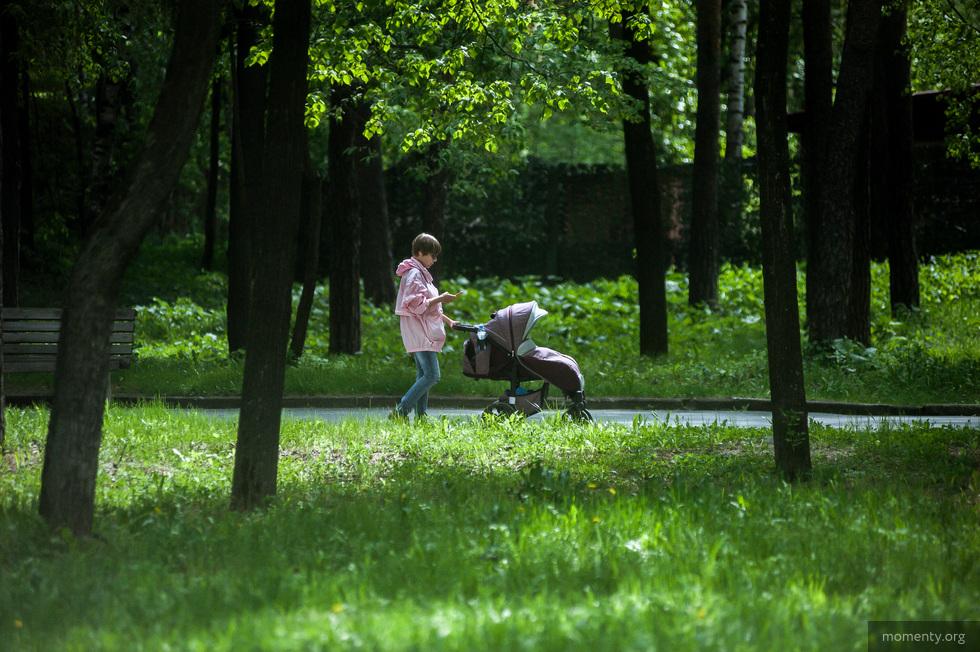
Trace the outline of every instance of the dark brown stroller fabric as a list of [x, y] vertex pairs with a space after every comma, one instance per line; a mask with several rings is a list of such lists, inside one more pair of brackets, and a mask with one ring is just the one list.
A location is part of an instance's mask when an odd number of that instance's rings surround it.
[[[490, 408], [506, 403], [527, 414], [539, 412], [548, 394], [548, 384], [553, 385], [562, 391], [567, 399], [574, 402], [576, 415], [586, 415], [584, 394], [585, 379], [575, 359], [563, 353], [535, 344], [529, 336], [537, 321], [548, 313], [540, 308], [535, 300], [511, 305], [494, 313], [489, 321], [479, 326], [461, 325], [457, 328], [472, 332], [463, 346], [463, 375], [478, 379], [510, 381], [511, 389]], [[539, 380], [545, 383], [541, 388], [530, 392], [521, 387], [520, 383]], [[521, 407], [523, 403], [529, 403], [526, 410]]]

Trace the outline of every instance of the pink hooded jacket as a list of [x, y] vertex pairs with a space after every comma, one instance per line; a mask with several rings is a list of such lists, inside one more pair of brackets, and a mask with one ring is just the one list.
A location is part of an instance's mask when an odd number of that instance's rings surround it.
[[403, 341], [407, 352], [428, 351], [440, 352], [443, 347], [446, 337], [441, 303], [430, 303], [431, 299], [440, 295], [433, 283], [431, 274], [416, 258], [408, 258], [398, 265], [396, 272], [400, 280], [395, 306], [395, 314], [400, 316], [400, 328]]

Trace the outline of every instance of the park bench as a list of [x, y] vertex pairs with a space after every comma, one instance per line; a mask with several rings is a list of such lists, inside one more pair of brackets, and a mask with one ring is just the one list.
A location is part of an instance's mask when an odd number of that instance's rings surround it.
[[[4, 308], [2, 319], [3, 373], [54, 373], [56, 364], [62, 313], [61, 308]], [[115, 315], [112, 328], [109, 368], [110, 372], [130, 367], [133, 357], [136, 309], [118, 309]]]

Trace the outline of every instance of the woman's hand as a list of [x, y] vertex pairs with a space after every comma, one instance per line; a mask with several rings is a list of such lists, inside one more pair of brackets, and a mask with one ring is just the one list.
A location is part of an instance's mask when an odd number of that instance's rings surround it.
[[439, 296], [432, 300], [432, 302], [437, 303], [451, 303], [457, 298], [465, 292], [465, 290], [462, 290], [455, 294], [445, 292]]

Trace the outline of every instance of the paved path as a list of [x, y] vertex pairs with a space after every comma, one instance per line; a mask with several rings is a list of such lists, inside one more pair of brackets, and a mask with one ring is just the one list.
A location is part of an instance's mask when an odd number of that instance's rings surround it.
[[[592, 411], [594, 418], [601, 423], [632, 424], [636, 417], [652, 423], [659, 422], [670, 424], [703, 425], [717, 424], [766, 429], [771, 427], [771, 413], [762, 411], [658, 410], [598, 409]], [[937, 426], [980, 428], [980, 416], [901, 416], [897, 415], [873, 416], [821, 413], [814, 412], [809, 415], [810, 419], [823, 425], [836, 428], [878, 428], [887, 424], [894, 425], [906, 423], [928, 423]], [[284, 417], [292, 419], [320, 420], [327, 422], [335, 422], [346, 419], [384, 419], [389, 410], [380, 408], [305, 407], [284, 409]], [[481, 409], [465, 408], [429, 408], [430, 416], [468, 419], [480, 415]], [[238, 413], [237, 408], [201, 409], [205, 413], [226, 418], [235, 418]], [[544, 419], [556, 413], [547, 411], [531, 419]]]

